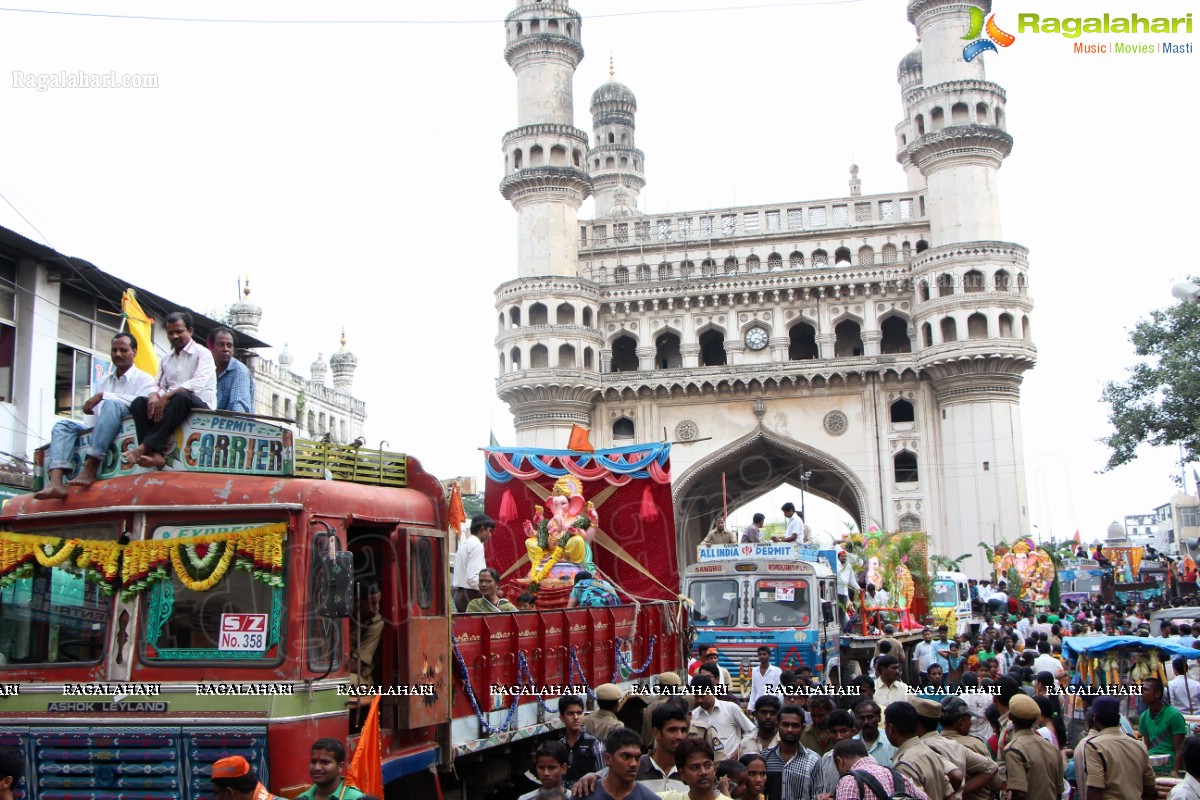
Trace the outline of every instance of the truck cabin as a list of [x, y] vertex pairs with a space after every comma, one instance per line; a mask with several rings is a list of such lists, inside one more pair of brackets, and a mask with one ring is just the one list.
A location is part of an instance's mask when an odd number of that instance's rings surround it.
[[[186, 754], [215, 725], [223, 726], [230, 751], [244, 755], [276, 788], [308, 785], [308, 751], [295, 743], [327, 736], [345, 740], [352, 729], [345, 688], [354, 680], [349, 659], [359, 636], [355, 618], [356, 588], [375, 583], [382, 589], [383, 636], [366, 682], [382, 685], [433, 685], [428, 697], [383, 697], [380, 724], [390, 749], [407, 744], [437, 754], [433, 726], [447, 721], [449, 712], [446, 587], [447, 549], [441, 487], [415, 460], [391, 453], [407, 467], [403, 486], [382, 487], [348, 481], [188, 471], [144, 472], [102, 480], [59, 501], [37, 501], [30, 494], [11, 499], [0, 514], [0, 683], [18, 683], [27, 689], [0, 709], [0, 723], [37, 751], [40, 733], [51, 727], [63, 732], [60, 749], [77, 751], [102, 790], [112, 769], [89, 755], [85, 731], [141, 731], [121, 749], [146, 747], [145, 759], [162, 762], [162, 786], [183, 800], [206, 796], [210, 788], [201, 774], [185, 774]], [[72, 697], [66, 691], [80, 684], [140, 684], [160, 686], [160, 693], [150, 698]], [[268, 695], [229, 695], [237, 685], [258, 687]], [[53, 796], [54, 781], [47, 778], [31, 796]]]
[[806, 664], [819, 671], [828, 656], [827, 648], [837, 646], [836, 587], [834, 575], [827, 561], [817, 554], [791, 544], [698, 547], [697, 562], [686, 569], [684, 592], [692, 600], [691, 619], [699, 643], [717, 645], [720, 661], [739, 684], [738, 674], [757, 663], [757, 647], [764, 644], [772, 649], [772, 663], [787, 669]]
[[970, 633], [974, 621], [970, 593], [969, 580], [964, 573], [957, 572], [938, 572], [932, 581], [930, 605], [930, 611], [937, 625], [946, 624], [957, 634]]

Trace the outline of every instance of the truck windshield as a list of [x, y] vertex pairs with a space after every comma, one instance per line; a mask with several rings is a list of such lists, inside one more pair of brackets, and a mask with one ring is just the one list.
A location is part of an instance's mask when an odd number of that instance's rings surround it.
[[952, 580], [940, 579], [934, 581], [932, 603], [933, 607], [953, 607], [957, 605], [956, 583]]
[[755, 598], [755, 616], [756, 624], [763, 627], [807, 627], [812, 622], [809, 583], [803, 580], [761, 580], [756, 583]]
[[[69, 558], [57, 566], [48, 567], [34, 561], [23, 575], [0, 589], [0, 665], [63, 664], [98, 662], [102, 656], [112, 601], [103, 594], [101, 587], [95, 580], [88, 580], [83, 570], [76, 569]], [[42, 535], [62, 537], [64, 542], [73, 539], [116, 539], [116, 526], [108, 524], [47, 531]], [[54, 554], [46, 553], [52, 561]]]
[[694, 603], [692, 610], [692, 617], [694, 625], [715, 626], [732, 626], [736, 624], [738, 609], [738, 586], [736, 580], [730, 579], [702, 580], [692, 582], [689, 589], [689, 596]]

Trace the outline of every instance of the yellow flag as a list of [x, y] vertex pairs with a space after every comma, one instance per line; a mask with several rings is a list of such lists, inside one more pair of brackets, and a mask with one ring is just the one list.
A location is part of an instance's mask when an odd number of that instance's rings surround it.
[[137, 343], [137, 351], [134, 363], [138, 368], [152, 376], [157, 376], [158, 370], [158, 360], [152, 344], [153, 321], [145, 313], [136, 299], [134, 289], [130, 288], [124, 292], [122, 299], [122, 311], [126, 321], [128, 331], [133, 336]]

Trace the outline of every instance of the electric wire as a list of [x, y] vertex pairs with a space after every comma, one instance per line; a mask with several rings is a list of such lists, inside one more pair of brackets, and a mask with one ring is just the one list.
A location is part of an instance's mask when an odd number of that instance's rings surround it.
[[[505, 19], [385, 19], [381, 18], [363, 19], [312, 19], [218, 18], [125, 14], [110, 12], [93, 12], [7, 7], [0, 7], [1, 13], [18, 13], [128, 21], [142, 21], [199, 24], [305, 25], [399, 25], [422, 26], [453, 25], [487, 25], [504, 24]], [[588, 19], [598, 19], [641, 16], [754, 11], [804, 7], [858, 4], [868, 0], [807, 0], [803, 2], [757, 3], [741, 6], [733, 5], [676, 9], [647, 9], [586, 15]]]

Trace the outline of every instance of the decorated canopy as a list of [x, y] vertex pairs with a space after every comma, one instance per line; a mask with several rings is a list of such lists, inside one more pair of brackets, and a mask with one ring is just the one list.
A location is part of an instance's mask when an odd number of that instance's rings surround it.
[[524, 523], [540, 518], [537, 508], [545, 508], [556, 485], [570, 484], [592, 508], [591, 563], [627, 593], [640, 598], [675, 599], [680, 588], [670, 481], [669, 443], [651, 443], [589, 452], [495, 447], [486, 448], [486, 511], [498, 524], [486, 547], [487, 563], [509, 577], [525, 576], [530, 570], [527, 552], [528, 533]]
[[1171, 656], [1182, 656], [1189, 659], [1200, 659], [1200, 649], [1183, 646], [1174, 641], [1159, 638], [1122, 635], [1107, 636], [1102, 634], [1094, 636], [1072, 636], [1063, 638], [1063, 654], [1074, 660], [1083, 654], [1095, 655], [1099, 653], [1119, 648], [1156, 649]]

